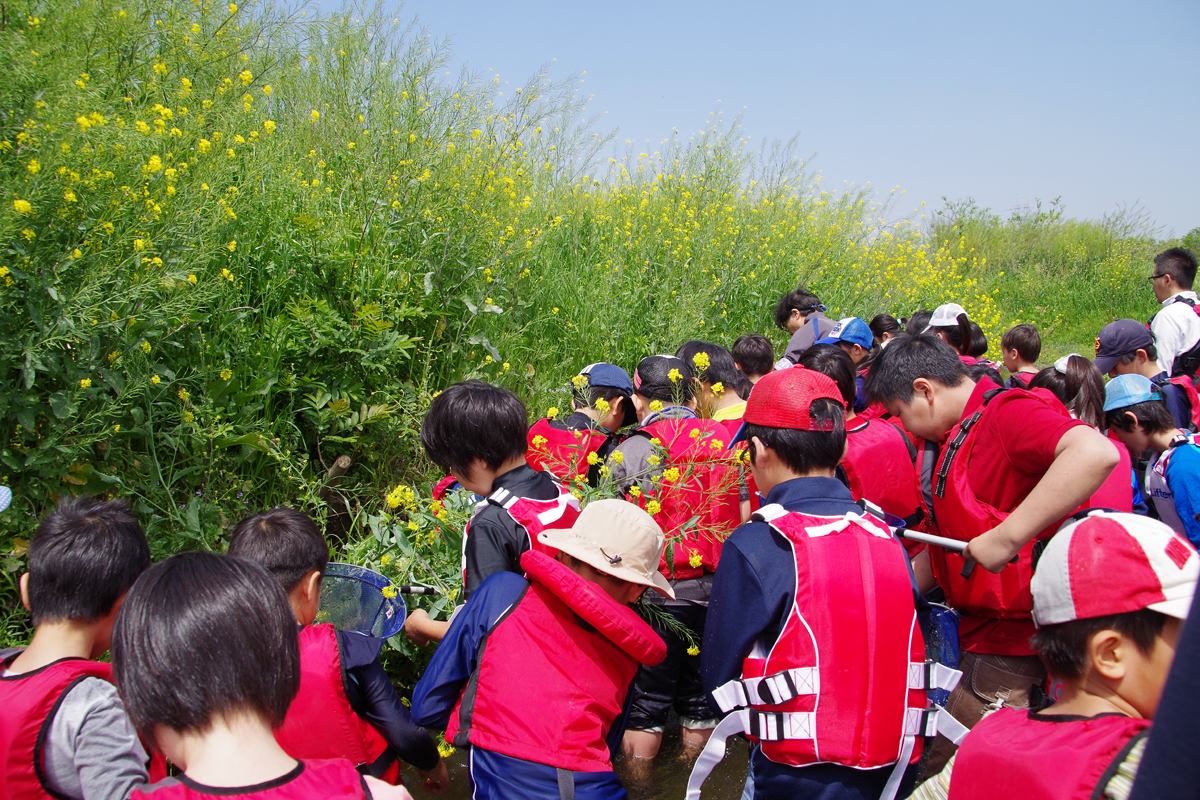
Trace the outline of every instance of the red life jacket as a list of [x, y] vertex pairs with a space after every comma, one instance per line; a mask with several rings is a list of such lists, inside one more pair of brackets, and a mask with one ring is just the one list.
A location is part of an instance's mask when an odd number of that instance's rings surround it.
[[358, 767], [374, 767], [369, 772], [392, 784], [399, 780], [399, 763], [378, 731], [353, 710], [345, 693], [344, 672], [335, 627], [329, 623], [304, 627], [299, 634], [301, 677], [300, 686], [283, 723], [275, 732], [275, 739], [288, 755], [301, 760], [345, 758]]
[[1110, 765], [1119, 758], [1123, 758], [1138, 737], [1151, 725], [1149, 720], [1132, 718], [1117, 714], [1107, 714], [1089, 718], [1044, 716], [1032, 719], [1028, 710], [1007, 708], [990, 714], [975, 726], [959, 748], [951, 776], [948, 800], [1007, 800], [1018, 797], [1024, 800], [1085, 800], [1097, 796], [1097, 785]]
[[[724, 737], [745, 732], [769, 760], [797, 767], [829, 762], [863, 770], [897, 764], [890, 790], [894, 793], [906, 766], [920, 759], [922, 737], [935, 735], [939, 722], [948, 737], [966, 732], [953, 726], [939, 708], [927, 708], [926, 689], [955, 687], [961, 675], [957, 671], [925, 660], [925, 648], [914, 605], [914, 590], [905, 553], [887, 526], [872, 516], [819, 517], [790, 512], [775, 504], [764, 507], [754, 518], [765, 521], [789, 543], [799, 579], [793, 604], [777, 641], [765, 656], [757, 646], [744, 660], [741, 679], [732, 681], [712, 692], [717, 705], [728, 714], [712, 735], [713, 751], [724, 752]], [[701, 784], [714, 763], [707, 745], [689, 782], [688, 798], [698, 797]]]
[[1084, 507], [1107, 508], [1123, 512], [1132, 512], [1133, 487], [1132, 464], [1130, 453], [1123, 443], [1118, 440], [1110, 438], [1111, 442], [1115, 445], [1119, 453], [1120, 459], [1118, 464], [1102, 484], [1086, 503]]
[[[972, 433], [982, 416], [1013, 401], [1034, 400], [1069, 418], [1061, 402], [1046, 390], [996, 389], [985, 394], [983, 404], [977, 411], [954, 426], [940, 452], [932, 488], [933, 515], [940, 535], [966, 542], [1000, 524], [1012, 511], [994, 508], [980, 500], [970, 485], [969, 466], [978, 437]], [[1019, 550], [1017, 563], [1007, 565], [998, 575], [977, 567], [967, 579], [960, 574], [965, 562], [961, 555], [936, 546], [929, 549], [934, 577], [945, 593], [949, 605], [958, 610], [978, 616], [1002, 619], [1031, 619], [1032, 601], [1030, 583], [1033, 572], [1033, 553], [1036, 540], [1051, 538], [1063, 520], [1057, 520]]]
[[[76, 658], [65, 658], [31, 672], [0, 678], [0, 706], [5, 710], [0, 720], [0, 798], [54, 798], [44, 781], [42, 749], [51, 719], [63, 695], [78, 683], [90, 677], [99, 678], [112, 683], [112, 664]], [[167, 775], [165, 760], [161, 754], [146, 748], [150, 755], [148, 773], [150, 781], [160, 780]], [[0, 665], [5, 666], [19, 654], [20, 650], [7, 652]]]
[[[520, 561], [531, 583], [520, 599], [489, 631], [469, 683], [451, 714], [445, 737], [459, 747], [470, 745], [509, 756], [572, 771], [608, 771], [612, 769], [606, 738], [620, 715], [639, 663], [654, 666], [666, 657], [666, 644], [633, 610], [617, 603], [603, 590], [543, 553], [524, 552]], [[591, 628], [580, 625], [577, 616]]]
[[[676, 418], [660, 420], [640, 429], [635, 435], [644, 435], [658, 440], [665, 451], [664, 469], [675, 468], [681, 473], [677, 481], [662, 480], [655, 491], [641, 493], [637, 503], [645, 509], [650, 501], [659, 502], [661, 509], [654, 517], [666, 536], [673, 553], [673, 563], [668, 563], [666, 548], [660, 562], [660, 572], [669, 579], [694, 578], [716, 570], [723, 540], [741, 523], [737, 466], [727, 445], [730, 437], [723, 423], [705, 419]], [[690, 562], [693, 553], [699, 553], [702, 562], [694, 568]]]
[[592, 453], [597, 453], [608, 439], [607, 435], [595, 429], [571, 430], [552, 426], [549, 419], [543, 418], [534, 423], [527, 433], [527, 447], [526, 460], [533, 468], [550, 473], [563, 482], [577, 476], [586, 476], [589, 468], [588, 458]]
[[[741, 470], [741, 475], [745, 480], [747, 487], [751, 512], [758, 510], [761, 506], [761, 500], [754, 477], [748, 467], [748, 459]], [[721, 421], [728, 433], [731, 441], [737, 435], [745, 421], [742, 418]], [[734, 452], [742, 459], [746, 458], [743, 454], [748, 448], [747, 442], [742, 441], [733, 446]]]
[[903, 430], [895, 425], [883, 421], [867, 422], [859, 426], [856, 418], [850, 422], [858, 427], [847, 430], [847, 448], [841, 463], [848, 479], [851, 493], [855, 500], [866, 499], [878, 506], [884, 511], [906, 520], [910, 527], [915, 527], [924, 517], [919, 498], [919, 485], [915, 468], [916, 448]]
[[[545, 545], [538, 541], [538, 534], [544, 530], [557, 529], [570, 529], [581, 512], [579, 500], [562, 484], [556, 484], [560, 494], [553, 500], [538, 500], [515, 496], [505, 488], [497, 489], [476, 507], [481, 510], [488, 503], [504, 509], [517, 524], [526, 531], [527, 543], [525, 548], [553, 555], [557, 553], [556, 549]], [[466, 541], [470, 531], [470, 521], [468, 521], [463, 538], [462, 565], [464, 587], [466, 583]]]
[[1165, 381], [1153, 381], [1156, 385], [1161, 386], [1166, 383], [1177, 386], [1185, 393], [1190, 409], [1190, 425], [1200, 431], [1200, 393], [1192, 382], [1192, 378], [1186, 375], [1182, 375], [1170, 378]]
[[[328, 760], [306, 760], [302, 762], [303, 770], [299, 775], [283, 784], [258, 791], [236, 794], [240, 800], [313, 800], [317, 798], [333, 800], [365, 800], [369, 797], [362, 777], [349, 762], [343, 759]], [[217, 795], [194, 789], [173, 777], [160, 782], [137, 788], [131, 793], [131, 800], [209, 800]]]

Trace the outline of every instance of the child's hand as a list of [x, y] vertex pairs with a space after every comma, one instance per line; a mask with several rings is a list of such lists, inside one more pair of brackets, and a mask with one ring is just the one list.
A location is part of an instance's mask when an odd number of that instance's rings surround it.
[[424, 609], [417, 608], [408, 615], [404, 627], [406, 635], [418, 646], [421, 647], [428, 645], [431, 640], [425, 633], [425, 629], [432, 620]]
[[413, 800], [411, 794], [402, 786], [394, 786], [371, 776], [364, 776], [364, 781], [368, 789], [373, 800]]
[[966, 559], [975, 561], [990, 572], [997, 573], [1001, 571], [1019, 551], [1024, 542], [1015, 541], [1007, 535], [1002, 525], [973, 538], [961, 555]]
[[428, 772], [423, 772], [418, 769], [418, 773], [425, 781], [424, 787], [425, 791], [436, 794], [440, 794], [446, 791], [449, 785], [449, 778], [447, 769], [444, 761], [440, 761], [434, 769]]

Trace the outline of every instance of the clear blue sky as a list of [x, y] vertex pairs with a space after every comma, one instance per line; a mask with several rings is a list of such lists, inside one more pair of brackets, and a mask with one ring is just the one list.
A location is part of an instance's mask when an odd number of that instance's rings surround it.
[[1098, 217], [1123, 205], [1140, 204], [1166, 234], [1200, 227], [1200, 2], [1196, 0], [1125, 2], [998, 2], [700, 2], [411, 0], [395, 10], [404, 18], [416, 15], [434, 37], [452, 36], [456, 64], [497, 71], [510, 86], [519, 85], [543, 63], [554, 59], [552, 78], [586, 71], [582, 88], [605, 128], [617, 128], [622, 151], [625, 139], [655, 144], [676, 130], [685, 138], [705, 127], [710, 112], [743, 113], [743, 131], [750, 142], [801, 134], [799, 148], [832, 189], [847, 181], [885, 192], [896, 186], [906, 190], [897, 210], [969, 196], [1001, 213], [1039, 199], [1063, 198], [1069, 216]]

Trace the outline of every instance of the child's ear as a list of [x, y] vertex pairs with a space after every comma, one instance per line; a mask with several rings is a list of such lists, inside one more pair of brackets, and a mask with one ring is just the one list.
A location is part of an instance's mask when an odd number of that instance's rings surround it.
[[1150, 360], [1147, 353], [1144, 349], [1138, 349], [1136, 352], [1136, 358], [1139, 363], [1145, 363]]
[[1140, 430], [1141, 426], [1135, 413], [1127, 410], [1122, 413], [1132, 424], [1131, 432], [1136, 432]]
[[932, 382], [926, 378], [922, 377], [915, 378], [912, 384], [914, 392], [914, 398], [919, 397], [924, 398], [927, 402], [931, 402], [934, 392], [934, 388]]
[[306, 600], [310, 602], [314, 602], [319, 600], [322, 580], [323, 576], [322, 572], [314, 569], [304, 576], [301, 583], [302, 592]]
[[1126, 677], [1127, 667], [1126, 662], [1129, 656], [1129, 648], [1136, 647], [1135, 643], [1115, 630], [1105, 629], [1092, 634], [1088, 639], [1087, 654], [1091, 669], [1104, 678], [1113, 681], [1118, 681]]
[[19, 591], [22, 604], [26, 610], [30, 612], [32, 611], [29, 600], [28, 585], [30, 576], [28, 572], [21, 574], [19, 581]]

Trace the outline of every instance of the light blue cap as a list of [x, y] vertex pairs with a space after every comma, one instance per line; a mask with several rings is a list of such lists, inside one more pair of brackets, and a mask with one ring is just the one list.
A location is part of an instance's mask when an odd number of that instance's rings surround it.
[[869, 351], [875, 346], [874, 337], [868, 325], [861, 318], [855, 317], [840, 319], [828, 336], [816, 341], [815, 344], [836, 344], [840, 342], [845, 342], [851, 344], [857, 344]]
[[1123, 374], [1112, 379], [1106, 386], [1103, 410], [1106, 412], [1127, 407], [1152, 400], [1162, 400], [1163, 396], [1149, 379], [1139, 374]]

